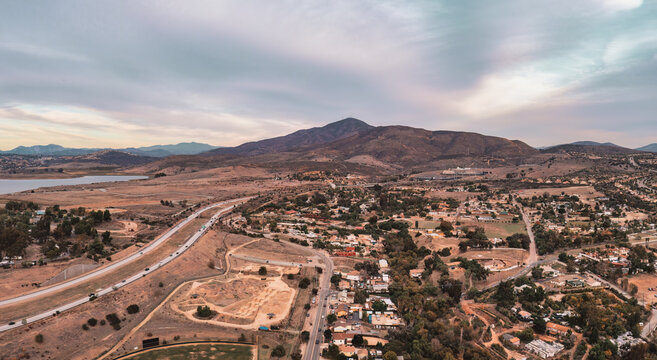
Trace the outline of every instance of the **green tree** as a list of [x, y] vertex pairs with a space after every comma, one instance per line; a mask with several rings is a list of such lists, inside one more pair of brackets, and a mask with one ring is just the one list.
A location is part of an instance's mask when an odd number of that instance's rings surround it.
[[383, 359], [386, 360], [397, 360], [397, 354], [393, 351], [388, 351], [383, 355]]
[[261, 266], [258, 271], [258, 274], [262, 276], [268, 275], [267, 274], [267, 268], [265, 266]]

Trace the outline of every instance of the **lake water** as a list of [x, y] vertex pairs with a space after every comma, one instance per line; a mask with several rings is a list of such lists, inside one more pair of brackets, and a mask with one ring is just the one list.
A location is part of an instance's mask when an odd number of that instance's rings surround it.
[[77, 185], [110, 182], [135, 180], [149, 178], [146, 176], [120, 176], [86, 176], [74, 178], [62, 179], [0, 179], [0, 194], [7, 194], [40, 188], [65, 185]]

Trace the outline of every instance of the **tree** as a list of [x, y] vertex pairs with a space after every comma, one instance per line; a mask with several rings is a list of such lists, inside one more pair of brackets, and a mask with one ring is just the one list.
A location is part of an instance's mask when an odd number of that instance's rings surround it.
[[387, 310], [387, 305], [383, 302], [379, 300], [377, 300], [372, 303], [372, 309], [376, 312], [383, 312]]
[[340, 274], [335, 274], [331, 276], [330, 282], [336, 286], [337, 286], [342, 279]]
[[366, 301], [368, 296], [366, 292], [365, 291], [361, 289], [357, 289], [354, 294], [354, 303], [365, 304]]
[[267, 268], [265, 266], [261, 266], [258, 271], [258, 274], [261, 276], [263, 276], [267, 275]]
[[209, 307], [210, 306], [203, 306], [199, 305], [197, 308], [197, 310], [196, 314], [198, 317], [205, 318], [212, 316], [212, 312]]
[[92, 327], [96, 325], [98, 321], [96, 321], [98, 320], [92, 317], [87, 320], [87, 324]]
[[300, 350], [298, 349], [292, 354], [291, 355], [291, 359], [294, 360], [300, 360], [302, 359], [302, 355]]
[[104, 231], [102, 235], [102, 240], [103, 244], [107, 245], [111, 245], [111, 243], [112, 239], [110, 231]]
[[44, 340], [44, 336], [41, 334], [37, 334], [35, 337], [35, 342], [39, 343], [39, 344], [43, 343]]
[[300, 335], [301, 340], [304, 342], [308, 342], [310, 334], [308, 331], [302, 331]]
[[383, 359], [386, 360], [397, 360], [397, 354], [393, 351], [388, 351], [384, 354]]
[[543, 271], [541, 266], [536, 266], [531, 269], [532, 277], [532, 278], [536, 280], [541, 279], [543, 276]]
[[356, 347], [362, 347], [364, 344], [364, 340], [363, 335], [359, 334], [355, 334], [352, 340], [352, 345]]
[[337, 316], [334, 314], [330, 314], [326, 317], [329, 325], [333, 324], [336, 320], [337, 322]]
[[138, 313], [140, 309], [138, 305], [136, 304], [132, 304], [128, 306], [127, 309], [128, 314], [133, 314]]
[[515, 301], [515, 298], [513, 282], [511, 280], [505, 281], [500, 282], [498, 286], [494, 295], [495, 301], [496, 299], [499, 306], [505, 307], [509, 307], [513, 305]]
[[546, 329], [546, 324], [545, 320], [541, 317], [537, 317], [537, 318], [533, 320], [533, 330], [537, 333], [541, 334], [545, 333]]
[[310, 284], [310, 279], [309, 279], [306, 277], [302, 278], [299, 283], [299, 288], [304, 289], [306, 289]]
[[285, 356], [286, 352], [284, 347], [283, 346], [279, 344], [273, 349], [271, 355], [274, 357], [280, 357], [278, 358]]
[[324, 338], [327, 342], [331, 340], [332, 338], [332, 333], [330, 329], [326, 329], [323, 334], [324, 334]]

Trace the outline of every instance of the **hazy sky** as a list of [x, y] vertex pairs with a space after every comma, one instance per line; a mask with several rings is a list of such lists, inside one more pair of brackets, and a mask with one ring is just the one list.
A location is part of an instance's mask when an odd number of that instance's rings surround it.
[[657, 0], [385, 1], [334, 0], [108, 1], [0, 1], [0, 148], [49, 143], [81, 147], [118, 147], [194, 141], [226, 146], [283, 134], [353, 116], [375, 125], [403, 124], [434, 130], [465, 130], [523, 140], [537, 146], [580, 140], [612, 141], [631, 148], [657, 141]]

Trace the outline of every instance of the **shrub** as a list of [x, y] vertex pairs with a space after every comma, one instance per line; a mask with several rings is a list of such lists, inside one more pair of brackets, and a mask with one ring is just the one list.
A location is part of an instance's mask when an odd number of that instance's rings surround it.
[[107, 314], [106, 317], [107, 322], [116, 330], [120, 330], [120, 324], [121, 320], [119, 318], [115, 313], [110, 313], [112, 314]]
[[134, 304], [132, 304], [128, 306], [127, 309], [128, 314], [133, 314], [138, 313], [140, 309], [138, 305]]
[[271, 355], [274, 357], [281, 357], [285, 356], [286, 352], [284, 347], [281, 345], [277, 345], [272, 351]]
[[40, 344], [43, 343], [44, 339], [44, 336], [41, 334], [37, 334], [35, 337], [35, 341]]
[[262, 276], [267, 275], [267, 268], [265, 266], [261, 266], [259, 269], [258, 274]]
[[87, 324], [92, 327], [96, 325], [98, 321], [95, 318], [91, 318], [87, 320]]
[[306, 277], [304, 277], [299, 283], [299, 288], [304, 289], [306, 289], [310, 284], [310, 279], [309, 279]]
[[87, 324], [83, 324], [82, 327], [82, 329], [86, 331], [87, 330], [89, 330], [89, 326]]

